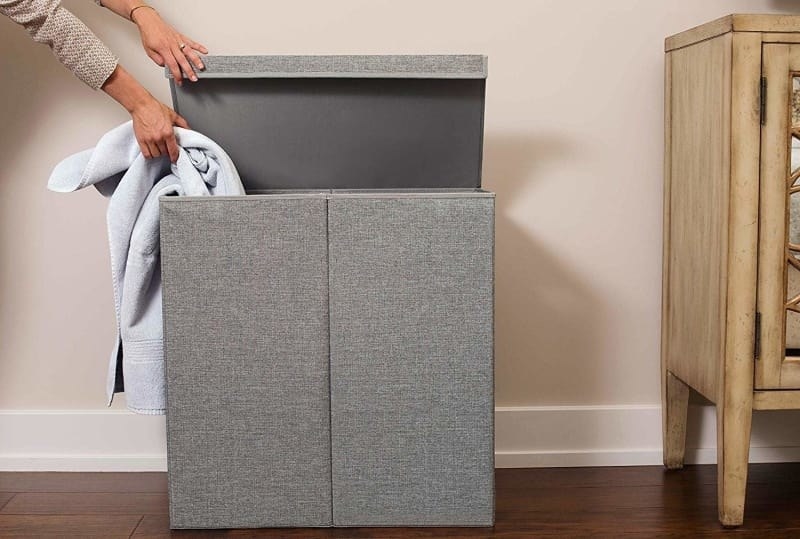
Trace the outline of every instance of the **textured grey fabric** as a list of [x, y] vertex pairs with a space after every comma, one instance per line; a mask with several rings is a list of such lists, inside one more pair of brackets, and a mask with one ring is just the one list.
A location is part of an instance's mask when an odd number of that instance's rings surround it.
[[[488, 60], [486, 56], [476, 55], [337, 55], [315, 56], [217, 56], [212, 55], [203, 57], [205, 69], [197, 73], [200, 78], [223, 77], [227, 78], [270, 77], [278, 78], [325, 77], [346, 78], [350, 77], [361, 78], [486, 78], [488, 74]], [[165, 70], [166, 77], [171, 77], [169, 70]]]
[[328, 293], [325, 195], [267, 196], [163, 199], [161, 203], [164, 300], [170, 524], [174, 528], [331, 526]]
[[494, 195], [481, 190], [335, 191], [330, 193], [162, 199], [162, 255], [164, 290], [170, 516], [172, 528], [319, 526], [489, 526], [494, 520], [493, 365], [493, 295]]
[[329, 228], [333, 517], [335, 526], [491, 526], [494, 517], [493, 368], [493, 293], [494, 197], [489, 192], [443, 193], [346, 193], [334, 191], [329, 201]]

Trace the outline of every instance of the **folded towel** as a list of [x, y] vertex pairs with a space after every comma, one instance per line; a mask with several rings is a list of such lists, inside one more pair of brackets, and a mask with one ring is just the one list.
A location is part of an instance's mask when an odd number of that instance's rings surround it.
[[59, 192], [71, 192], [92, 185], [109, 200], [107, 217], [113, 288], [118, 332], [109, 363], [107, 382], [108, 406], [112, 401], [115, 393], [125, 391], [128, 409], [141, 414], [158, 415], [165, 413], [165, 394], [159, 232], [158, 198], [163, 195], [183, 196], [242, 195], [244, 190], [237, 171], [230, 158], [221, 147], [200, 133], [180, 128], [174, 128], [181, 153], [176, 164], [171, 164], [167, 158], [145, 159], [141, 153], [133, 131], [132, 122], [128, 122], [104, 134], [95, 148], [70, 156], [56, 166], [48, 182], [48, 189]]

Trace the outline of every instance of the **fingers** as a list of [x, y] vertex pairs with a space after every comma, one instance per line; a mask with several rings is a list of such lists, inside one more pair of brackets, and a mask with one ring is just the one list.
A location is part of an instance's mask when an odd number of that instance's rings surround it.
[[207, 49], [202, 45], [182, 35], [178, 34], [177, 39], [177, 45], [171, 49], [172, 54], [183, 71], [183, 72], [191, 81], [196, 82], [198, 79], [195, 70], [201, 70], [205, 68], [202, 60], [197, 52], [208, 53]]
[[200, 70], [204, 69], [204, 65], [198, 53], [207, 54], [208, 52], [207, 48], [203, 45], [184, 35], [179, 35], [179, 49], [181, 44], [186, 45], [181, 51], [192, 64], [195, 67]]
[[173, 163], [177, 162], [180, 150], [176, 136], [174, 126], [188, 128], [187, 121], [174, 111], [151, 96], [144, 101], [132, 111], [133, 129], [143, 156], [148, 159], [164, 156], [168, 156]]
[[173, 163], [177, 162], [179, 154], [179, 148], [173, 131], [171, 136], [166, 140], [166, 151], [169, 156], [171, 162]]
[[137, 17], [136, 23], [139, 28], [143, 46], [149, 57], [159, 65], [167, 67], [178, 85], [182, 84], [184, 76], [193, 81], [197, 80], [195, 68], [199, 70], [204, 69], [203, 62], [198, 53], [207, 54], [208, 50], [205, 46], [183, 35], [170, 25], [161, 19], [154, 10], [146, 10], [150, 15], [146, 17]]
[[[204, 68], [202, 61], [192, 48], [190, 50], [188, 44], [183, 50], [177, 45], [166, 53], [158, 55], [163, 59], [178, 85], [182, 84], [184, 75], [194, 82], [198, 81], [194, 68], [190, 62], [190, 59], [199, 70]], [[154, 57], [154, 61], [158, 62]]]
[[142, 155], [147, 159], [157, 158], [163, 156], [168, 156], [173, 163], [177, 161], [179, 154], [179, 147], [174, 133], [169, 137], [168, 137], [163, 140], [144, 143], [140, 143], [140, 150], [142, 151]]
[[196, 69], [200, 70], [204, 69], [204, 65], [201, 59], [197, 53], [196, 53], [194, 48], [190, 48], [188, 46], [184, 49], [184, 53], [187, 59], [193, 64]]
[[208, 49], [203, 45], [185, 36], [182, 36], [185, 43], [193, 49], [203, 54], [208, 54]]
[[179, 86], [182, 85], [182, 75], [181, 70], [173, 55], [168, 53], [167, 55], [163, 55], [165, 62], [175, 81]]
[[188, 78], [194, 82], [198, 80], [193, 68], [192, 67], [183, 51], [176, 45], [172, 50], [174, 57], [177, 61], [184, 73]]
[[[179, 154], [179, 148], [173, 129], [171, 135], [167, 140], [167, 147], [170, 158], [173, 163], [177, 162]], [[172, 124], [184, 128], [189, 129], [189, 124], [184, 118], [172, 110]]]
[[148, 51], [147, 54], [151, 59], [152, 60], [158, 65], [162, 67], [164, 67], [165, 63], [163, 57], [156, 51]]
[[143, 156], [147, 159], [151, 158], [152, 156], [149, 149], [148, 145], [146, 143], [140, 142], [139, 144], [140, 150]]
[[160, 157], [161, 153], [159, 150], [158, 145], [154, 142], [147, 142], [147, 154], [144, 156], [149, 159], [152, 158]]
[[151, 142], [140, 146], [143, 155], [146, 159], [150, 159], [164, 156], [168, 156], [173, 163], [177, 161], [179, 154], [179, 148], [174, 133], [171, 137], [164, 140]]
[[184, 128], [188, 129], [190, 128], [188, 123], [183, 117], [176, 113], [174, 113], [173, 121], [174, 125]]
[[169, 150], [167, 146], [166, 138], [162, 140], [159, 140], [146, 135], [142, 136], [137, 135], [140, 150], [143, 156], [147, 159], [157, 158], [158, 157], [169, 154]]

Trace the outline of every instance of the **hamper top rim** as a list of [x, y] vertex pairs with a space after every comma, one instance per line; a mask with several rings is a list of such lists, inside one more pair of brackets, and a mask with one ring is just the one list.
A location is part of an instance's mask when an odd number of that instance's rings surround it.
[[[488, 75], [488, 57], [484, 55], [323, 55], [319, 56], [303, 55], [248, 55], [244, 56], [210, 55], [202, 57], [206, 69], [196, 72], [199, 78], [408, 78], [431, 79], [485, 79]], [[165, 69], [166, 78], [172, 78], [169, 70]]]

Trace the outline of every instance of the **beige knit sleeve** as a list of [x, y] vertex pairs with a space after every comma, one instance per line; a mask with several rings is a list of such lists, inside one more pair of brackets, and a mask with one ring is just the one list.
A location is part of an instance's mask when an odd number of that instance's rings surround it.
[[23, 26], [36, 42], [47, 44], [60, 61], [81, 80], [94, 89], [99, 89], [117, 66], [118, 60], [114, 55], [89, 28], [70, 12], [61, 6], [59, 0], [0, 0], [0, 13], [9, 17], [15, 22]]

